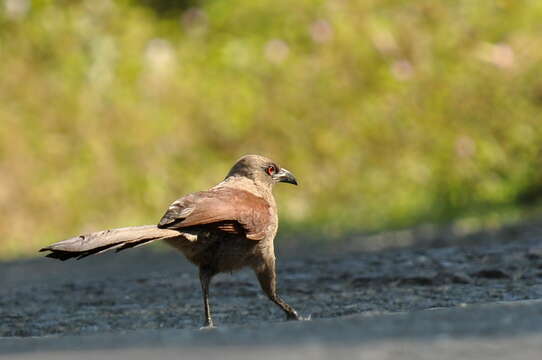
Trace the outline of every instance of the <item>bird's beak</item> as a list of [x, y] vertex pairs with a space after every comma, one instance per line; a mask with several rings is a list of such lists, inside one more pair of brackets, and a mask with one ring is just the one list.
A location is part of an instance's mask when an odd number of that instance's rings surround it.
[[291, 184], [298, 185], [297, 181], [294, 176], [291, 172], [283, 168], [281, 168], [279, 172], [274, 175], [273, 177], [276, 181], [281, 182], [289, 183]]

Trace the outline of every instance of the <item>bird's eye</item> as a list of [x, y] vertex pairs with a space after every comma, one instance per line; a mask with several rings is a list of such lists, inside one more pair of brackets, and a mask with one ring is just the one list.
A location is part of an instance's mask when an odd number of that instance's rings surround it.
[[266, 170], [267, 174], [271, 176], [272, 175], [276, 172], [276, 168], [273, 166], [271, 165], [266, 168]]

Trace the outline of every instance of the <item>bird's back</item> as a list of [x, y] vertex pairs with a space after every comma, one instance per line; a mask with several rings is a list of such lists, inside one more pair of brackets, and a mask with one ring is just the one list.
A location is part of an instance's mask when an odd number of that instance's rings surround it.
[[190, 194], [177, 200], [170, 206], [160, 222], [160, 228], [174, 229], [180, 231], [183, 236], [165, 241], [169, 244], [179, 250], [193, 263], [198, 266], [208, 266], [214, 268], [218, 272], [230, 272], [246, 266], [252, 266], [266, 256], [273, 254], [272, 247], [272, 242], [277, 229], [277, 220], [275, 203], [267, 200], [248, 191], [230, 186], [219, 185], [207, 191]]

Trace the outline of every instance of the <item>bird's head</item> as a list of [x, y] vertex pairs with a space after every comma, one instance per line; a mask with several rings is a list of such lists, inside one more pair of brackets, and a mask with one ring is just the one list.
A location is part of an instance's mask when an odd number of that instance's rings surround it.
[[296, 185], [298, 184], [293, 174], [289, 171], [279, 166], [278, 164], [271, 160], [262, 156], [256, 155], [245, 155], [238, 160], [228, 173], [227, 178], [234, 176], [239, 176], [249, 178], [258, 184], [271, 186], [279, 182], [283, 182]]

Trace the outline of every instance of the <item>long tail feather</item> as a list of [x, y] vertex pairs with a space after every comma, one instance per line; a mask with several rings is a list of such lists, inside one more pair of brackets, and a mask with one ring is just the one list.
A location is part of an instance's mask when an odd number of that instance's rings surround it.
[[78, 236], [52, 244], [39, 250], [40, 252], [47, 251], [51, 251], [45, 256], [63, 261], [72, 258], [81, 259], [87, 256], [115, 249], [117, 252], [126, 249], [139, 246], [158, 240], [177, 237], [181, 236], [181, 233], [175, 230], [161, 229], [154, 225], [145, 225], [143, 226], [128, 227], [106, 230]]

